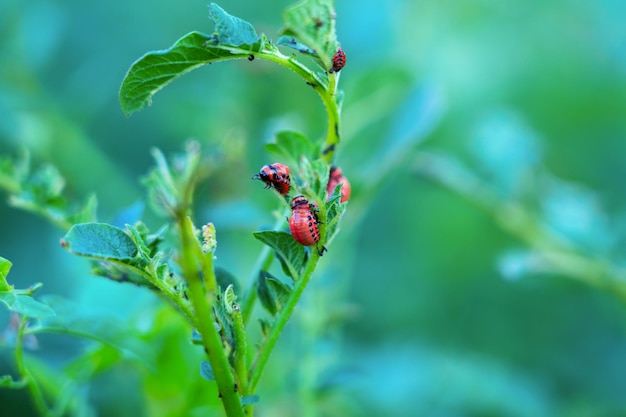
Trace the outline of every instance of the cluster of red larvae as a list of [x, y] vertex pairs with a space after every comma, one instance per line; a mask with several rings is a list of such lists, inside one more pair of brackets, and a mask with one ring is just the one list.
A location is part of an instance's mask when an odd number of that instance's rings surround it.
[[[317, 244], [320, 238], [318, 226], [319, 222], [316, 213], [317, 209], [314, 203], [310, 203], [304, 196], [301, 195], [294, 197], [291, 203], [292, 213], [289, 219], [289, 226], [292, 235], [297, 242], [305, 246], [311, 246]], [[281, 163], [274, 163], [263, 166], [258, 174], [253, 177], [253, 179], [259, 179], [264, 182], [267, 188], [274, 188], [282, 195], [288, 195], [291, 183], [289, 166]], [[350, 185], [347, 179], [343, 174], [340, 168], [333, 166], [330, 170], [329, 179], [326, 190], [327, 200], [328, 200], [339, 183], [343, 184], [341, 190], [341, 203], [346, 202], [350, 196]], [[326, 249], [322, 247], [321, 251], [317, 250], [321, 253]]]

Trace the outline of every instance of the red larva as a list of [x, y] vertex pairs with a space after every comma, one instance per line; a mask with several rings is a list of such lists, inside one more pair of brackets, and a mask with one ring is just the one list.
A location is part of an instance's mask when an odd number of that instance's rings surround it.
[[252, 177], [254, 179], [259, 179], [265, 183], [267, 188], [273, 187], [282, 195], [287, 195], [290, 189], [290, 171], [288, 166], [281, 163], [274, 163], [263, 166], [258, 174]]
[[350, 196], [351, 190], [350, 184], [346, 177], [343, 175], [342, 170], [338, 167], [333, 166], [330, 170], [329, 180], [327, 186], [326, 192], [327, 196], [327, 201], [329, 200], [333, 192], [338, 184], [343, 184], [341, 190], [341, 203], [347, 202]]
[[341, 47], [339, 47], [334, 55], [332, 60], [333, 64], [333, 66], [329, 71], [329, 73], [338, 72], [343, 68], [346, 62], [346, 58], [345, 53]]
[[[292, 213], [289, 219], [289, 226], [292, 235], [297, 242], [304, 246], [312, 246], [317, 244], [320, 239], [317, 216], [313, 210], [314, 206], [303, 196], [297, 196], [292, 201], [291, 205], [292, 209]], [[319, 247], [317, 252], [321, 255], [327, 248], [322, 247], [320, 251]]]

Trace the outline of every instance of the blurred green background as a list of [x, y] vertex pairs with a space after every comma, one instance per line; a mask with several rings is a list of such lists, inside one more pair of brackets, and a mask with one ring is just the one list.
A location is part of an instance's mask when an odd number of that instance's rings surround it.
[[[524, 256], [528, 242], [504, 227], [494, 211], [481, 209], [480, 198], [469, 198], [423, 174], [420, 155], [440, 155], [469, 170], [455, 179], [477, 176], [502, 201], [521, 201], [528, 214], [583, 256], [620, 268], [626, 259], [626, 3], [618, 1], [337, 1], [337, 35], [347, 55], [340, 86], [344, 91], [343, 142], [337, 160], [354, 187], [341, 235], [330, 247], [307, 298], [274, 352], [261, 385], [259, 415], [365, 416], [626, 416], [626, 299], [584, 278], [533, 267]], [[320, 138], [326, 129], [325, 113], [318, 97], [294, 74], [266, 62], [225, 62], [189, 73], [155, 96], [153, 105], [127, 119], [118, 108], [117, 91], [127, 69], [144, 52], [169, 47], [181, 35], [193, 30], [211, 33], [206, 1], [168, 2], [3, 1], [0, 3], [0, 153], [18, 155], [23, 147], [30, 151], [34, 164], [53, 162], [67, 179], [67, 194], [82, 201], [89, 193], [97, 193], [99, 220], [112, 222], [122, 212], [146, 197], [139, 180], [151, 167], [150, 147], [173, 152], [190, 138], [224, 154], [232, 168], [210, 179], [198, 194], [198, 222], [214, 221], [218, 231], [218, 264], [246, 281], [261, 246], [250, 232], [273, 223], [274, 197], [249, 178], [268, 160], [263, 147], [277, 129], [293, 129]], [[45, 294], [60, 294], [84, 310], [122, 319], [133, 317], [152, 344], [149, 328], [174, 320], [171, 334], [180, 336], [181, 356], [190, 352], [183, 325], [175, 320], [150, 317], [163, 304], [146, 291], [90, 276], [87, 263], [64, 252], [57, 244], [62, 232], [37, 217], [0, 204], [0, 254], [14, 263], [9, 279], [17, 288], [43, 281]], [[185, 390], [198, 378], [193, 359], [182, 362], [161, 350], [165, 372], [148, 383], [141, 372], [119, 367], [103, 372], [85, 391], [99, 415], [151, 415], [161, 384], [171, 386], [172, 396], [202, 396]], [[218, 4], [276, 40], [282, 12], [291, 0], [267, 2], [224, 0]], [[58, 337], [41, 341], [37, 356], [56, 369], [85, 343]], [[26, 416], [31, 410], [21, 392], [0, 391], [2, 408]], [[11, 370], [9, 350], [2, 350], [2, 371]], [[149, 215], [146, 221], [153, 230], [160, 226], [160, 219]]]

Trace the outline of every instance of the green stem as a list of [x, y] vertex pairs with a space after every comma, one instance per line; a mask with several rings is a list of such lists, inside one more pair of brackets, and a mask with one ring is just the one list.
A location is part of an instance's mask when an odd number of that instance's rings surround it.
[[293, 58], [284, 55], [277, 51], [263, 51], [256, 54], [258, 58], [263, 59], [277, 63], [293, 71], [304, 79], [319, 95], [327, 111], [328, 123], [328, 128], [326, 140], [322, 148], [322, 153], [321, 157], [328, 163], [332, 162], [335, 150], [340, 141], [340, 128], [339, 123], [340, 117], [340, 111], [338, 103], [337, 88], [338, 74], [334, 73], [328, 74], [329, 85], [325, 84], [324, 81], [308, 68]]
[[238, 305], [234, 304], [233, 307], [233, 319], [235, 342], [234, 363], [235, 369], [238, 379], [238, 388], [242, 396], [249, 395], [248, 386], [248, 380], [246, 359], [247, 357], [247, 346], [245, 330], [241, 312]]
[[274, 323], [265, 341], [259, 350], [250, 371], [249, 386], [250, 392], [254, 392], [271, 353], [276, 344], [281, 333], [292, 314], [294, 309], [311, 277], [319, 259], [319, 255], [314, 248], [311, 252], [311, 257], [301, 277], [296, 283], [294, 288], [282, 310], [276, 318]]
[[194, 255], [198, 243], [193, 234], [193, 226], [189, 217], [179, 218], [179, 230], [181, 238], [181, 266], [188, 285], [189, 295], [197, 317], [197, 329], [201, 335], [203, 342], [208, 354], [208, 359], [215, 377], [225, 412], [228, 417], [243, 417], [244, 415], [239, 395], [235, 391], [235, 380], [223, 348], [221, 339], [215, 326], [216, 319], [212, 311], [212, 307], [209, 301], [213, 299], [213, 294], [206, 294], [198, 272], [205, 269], [204, 265], [199, 265], [199, 261]]
[[[310, 250], [311, 255], [304, 271], [300, 277], [296, 280], [294, 288], [283, 308], [276, 318], [268, 334], [266, 339], [258, 351], [251, 368], [249, 385], [250, 393], [254, 391], [272, 351], [282, 331], [292, 314], [294, 309], [298, 302], [314, 271], [319, 260], [320, 256], [318, 248], [314, 247]], [[317, 215], [320, 222], [320, 242], [325, 242], [327, 231], [326, 223], [327, 217], [325, 206], [323, 201], [317, 201], [319, 208]]]
[[337, 90], [338, 80], [338, 73], [332, 73], [328, 75], [330, 83], [327, 94], [327, 98], [324, 102], [327, 111], [328, 123], [328, 130], [326, 140], [322, 149], [322, 159], [331, 164], [333, 160], [335, 150], [340, 142], [340, 108], [338, 102]]
[[17, 368], [19, 373], [26, 382], [27, 388], [29, 391], [35, 408], [40, 415], [47, 416], [51, 414], [49, 409], [46, 403], [42, 392], [36, 380], [28, 370], [24, 362], [23, 347], [23, 341], [25, 333], [27, 321], [27, 317], [22, 317], [18, 329], [15, 347], [15, 359]]

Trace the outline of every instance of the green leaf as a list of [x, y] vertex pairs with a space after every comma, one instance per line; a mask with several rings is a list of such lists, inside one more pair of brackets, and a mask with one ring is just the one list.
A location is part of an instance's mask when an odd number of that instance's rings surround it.
[[333, 192], [330, 198], [326, 204], [327, 213], [326, 224], [327, 231], [326, 232], [326, 242], [329, 243], [339, 230], [339, 222], [346, 208], [346, 204], [341, 203], [341, 188], [343, 187], [343, 183], [339, 183]]
[[21, 179], [20, 192], [10, 196], [9, 202], [13, 206], [24, 210], [36, 212], [47, 211], [52, 215], [58, 217], [62, 217], [67, 205], [67, 201], [63, 198], [62, 193], [65, 186], [65, 179], [62, 177], [57, 168], [50, 164], [44, 164], [29, 176]]
[[283, 306], [287, 301], [293, 289], [288, 285], [275, 277], [268, 274], [264, 280], [266, 285], [270, 292], [273, 296], [274, 302], [276, 303], [277, 311], [280, 312]]
[[156, 260], [159, 254], [163, 254], [159, 250], [159, 246], [164, 240], [164, 236], [168, 228], [168, 224], [163, 226], [155, 232], [151, 233], [147, 226], [142, 222], [138, 221], [134, 226], [126, 225], [126, 229], [134, 243], [137, 247], [140, 254], [146, 261], [151, 261]]
[[265, 337], [267, 337], [272, 327], [270, 322], [266, 319], [260, 318], [259, 321], [260, 326], [262, 335]]
[[65, 188], [66, 182], [56, 167], [50, 164], [44, 164], [34, 172], [28, 183], [30, 187], [30, 191], [34, 196], [37, 201], [48, 201], [53, 200], [61, 196], [63, 189]]
[[140, 286], [145, 286], [152, 289], [157, 288], [150, 282], [149, 275], [161, 280], [169, 278], [167, 264], [161, 264], [162, 254], [158, 253], [153, 259], [145, 257], [146, 246], [144, 241], [141, 258], [136, 256], [139, 252], [138, 247], [130, 236], [121, 229], [111, 225], [99, 223], [88, 223], [73, 226], [65, 237], [61, 239], [61, 245], [71, 253], [92, 259], [92, 274], [105, 277], [117, 282], [131, 282]]
[[7, 277], [12, 266], [12, 263], [8, 260], [0, 256], [0, 292], [11, 291], [13, 287], [7, 282]]
[[23, 294], [16, 294], [12, 292], [0, 292], [0, 301], [6, 304], [11, 311], [15, 311], [21, 315], [34, 318], [44, 318], [54, 316], [55, 312], [47, 305], [33, 299], [31, 296]]
[[96, 219], [97, 199], [95, 195], [90, 195], [87, 199], [84, 205], [74, 212], [67, 216], [67, 221], [71, 224], [94, 222]]
[[276, 134], [275, 142], [266, 144], [265, 147], [268, 152], [278, 160], [293, 166], [297, 166], [301, 157], [312, 158], [314, 147], [313, 143], [304, 135], [300, 133], [292, 131], [281, 131]]
[[223, 297], [223, 303], [225, 311], [230, 315], [232, 315], [234, 310], [233, 309], [233, 304], [235, 303], [236, 297], [234, 290], [232, 285], [230, 285], [224, 290]]
[[123, 111], [127, 116], [151, 104], [152, 96], [176, 78], [200, 66], [223, 60], [239, 58], [249, 58], [251, 53], [261, 50], [265, 44], [264, 37], [259, 37], [249, 23], [228, 14], [217, 5], [211, 3], [209, 16], [215, 23], [215, 33], [211, 36], [195, 31], [185, 35], [166, 50], [148, 52], [131, 65], [122, 83], [119, 94], [120, 104]]
[[319, 159], [312, 162], [305, 158], [301, 160], [301, 166], [303, 179], [313, 194], [318, 197], [319, 201], [326, 201], [326, 192], [330, 171], [330, 165], [322, 159]]
[[234, 46], [251, 45], [257, 43], [260, 39], [253, 26], [249, 23], [239, 18], [228, 14], [219, 6], [212, 2], [209, 7], [209, 16], [215, 23], [214, 40], [221, 44], [225, 44]]
[[313, 188], [316, 194], [323, 202], [326, 198], [326, 191], [329, 179], [330, 171], [330, 166], [327, 162], [322, 159], [318, 159], [311, 163], [311, 171], [315, 180], [312, 182]]
[[54, 311], [47, 305], [33, 299], [30, 294], [40, 288], [41, 284], [33, 286], [28, 294], [24, 294], [21, 290], [14, 291], [13, 287], [8, 282], [6, 278], [11, 268], [12, 263], [3, 257], [0, 257], [0, 301], [6, 304], [9, 309], [27, 317], [38, 318], [50, 317], [55, 315]]
[[294, 240], [294, 238], [288, 233], [280, 231], [263, 231], [253, 233], [254, 237], [274, 249], [286, 264], [288, 275], [295, 280], [297, 279], [305, 261], [306, 256], [304, 247]]
[[231, 55], [229, 51], [210, 48], [203, 46], [212, 38], [207, 35], [197, 32], [191, 32], [181, 38], [167, 50], [150, 52], [146, 54], [133, 63], [127, 73], [120, 88], [119, 97], [122, 110], [127, 116], [151, 104], [151, 97], [157, 92], [176, 78], [197, 67], [221, 59], [225, 59]]
[[335, 21], [336, 17], [333, 0], [305, 0], [300, 3], [286, 10], [283, 16], [285, 27], [283, 30], [284, 35], [294, 37], [302, 43], [313, 50], [320, 60], [320, 64], [326, 71], [332, 67], [332, 58], [336, 51], [338, 46], [336, 37], [335, 26]]
[[159, 148], [150, 149], [156, 164], [141, 181], [148, 189], [149, 203], [156, 213], [165, 217], [175, 218], [180, 210], [184, 211], [192, 202], [193, 193], [191, 191], [199, 181], [206, 177], [212, 168], [212, 162], [203, 160], [201, 147], [199, 142], [192, 140], [185, 143], [184, 152], [176, 153], [167, 158]]
[[261, 303], [266, 310], [273, 316], [280, 312], [283, 306], [292, 290], [289, 286], [279, 280], [268, 272], [266, 271], [260, 271], [258, 279], [257, 292]]
[[234, 291], [237, 295], [241, 292], [240, 286], [235, 276], [226, 270], [219, 267], [215, 267], [215, 273], [216, 281], [219, 287], [224, 289], [230, 286], [233, 286]]
[[257, 289], [257, 293], [262, 306], [274, 317], [278, 311], [274, 297], [266, 283], [266, 276], [271, 276], [268, 272], [260, 270], [259, 272]]
[[70, 252], [77, 255], [100, 259], [108, 259], [125, 260], [133, 258], [137, 255], [138, 249], [136, 245], [128, 234], [123, 230], [117, 227], [103, 223], [86, 223], [74, 225], [65, 236], [62, 241], [62, 245]]
[[115, 260], [105, 261], [92, 262], [92, 269], [91, 273], [97, 276], [105, 277], [117, 282], [130, 282], [136, 285], [147, 287], [153, 290], [157, 288], [145, 277], [148, 273], [141, 267]]
[[200, 364], [200, 373], [201, 377], [209, 381], [215, 381], [215, 377], [211, 366], [209, 362], [207, 361], [202, 361]]
[[139, 255], [146, 260], [150, 259], [151, 252], [146, 243], [142, 234], [136, 227], [127, 225], [127, 229], [130, 235], [130, 237], [136, 247], [137, 247]]

